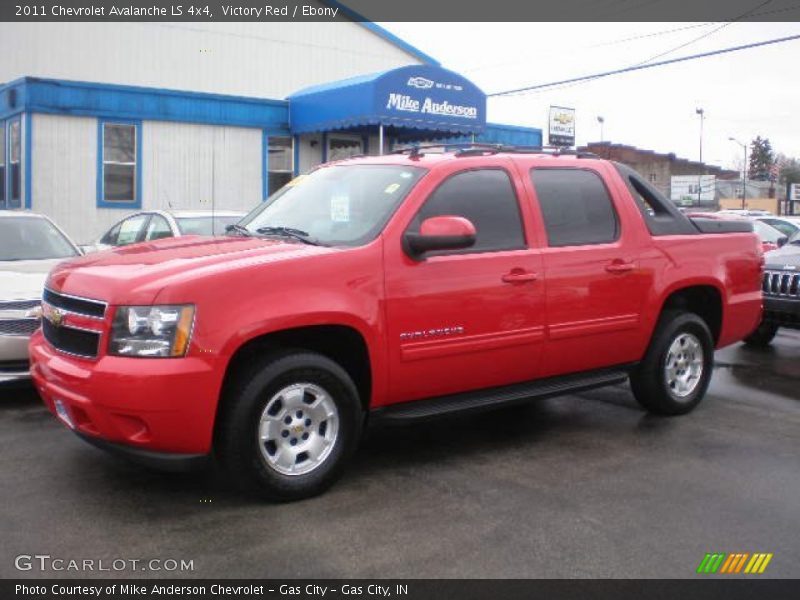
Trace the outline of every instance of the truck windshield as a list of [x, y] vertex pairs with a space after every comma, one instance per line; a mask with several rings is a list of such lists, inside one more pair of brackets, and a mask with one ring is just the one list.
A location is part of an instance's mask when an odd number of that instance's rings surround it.
[[300, 176], [289, 183], [240, 221], [239, 226], [244, 226], [252, 235], [276, 235], [284, 237], [306, 238], [318, 244], [357, 246], [369, 242], [377, 236], [391, 215], [426, 170], [418, 167], [393, 165], [336, 165], [319, 169], [306, 176]]

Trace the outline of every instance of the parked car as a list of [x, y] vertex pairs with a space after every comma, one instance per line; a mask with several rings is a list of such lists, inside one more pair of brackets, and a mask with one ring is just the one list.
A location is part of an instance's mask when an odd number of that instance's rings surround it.
[[788, 241], [788, 237], [774, 227], [759, 219], [747, 219], [731, 211], [705, 212], [701, 212], [694, 211], [685, 214], [691, 218], [699, 218], [719, 220], [733, 220], [748, 221], [752, 222], [754, 231], [759, 237], [762, 243], [762, 252], [768, 252], [774, 250], [780, 247]]
[[723, 209], [719, 211], [718, 210], [718, 214], [725, 214], [742, 217], [747, 217], [768, 216], [773, 214], [770, 211], [762, 209]]
[[140, 242], [187, 235], [223, 235], [227, 227], [239, 221], [247, 213], [232, 211], [191, 210], [155, 210], [139, 212], [128, 216], [111, 227], [95, 244], [83, 247], [86, 252], [98, 251]]
[[797, 232], [782, 248], [766, 254], [762, 286], [764, 301], [763, 319], [759, 326], [745, 341], [748, 345], [761, 347], [769, 345], [781, 327], [796, 329], [800, 329], [800, 232]]
[[714, 349], [740, 341], [755, 329], [761, 317], [761, 248], [749, 222], [690, 220], [630, 168], [584, 155], [474, 148], [434, 155], [414, 148], [405, 154], [349, 159], [324, 166], [275, 194], [233, 227], [229, 239], [170, 239], [76, 259], [57, 268], [49, 277], [42, 330], [30, 342], [33, 375], [46, 405], [67, 427], [92, 444], [153, 464], [190, 465], [214, 457], [234, 480], [271, 498], [297, 499], [321, 492], [339, 477], [367, 422], [406, 422], [630, 381], [635, 397], [645, 409], [662, 416], [689, 413], [702, 399], [710, 382]]
[[28, 341], [30, 336], [39, 326], [40, 306], [44, 282], [49, 271], [61, 260], [78, 256], [81, 252], [63, 231], [45, 216], [23, 211], [7, 211], [0, 211], [0, 384], [29, 379]]
[[784, 235], [791, 238], [800, 232], [800, 216], [760, 216], [753, 219], [765, 223], [780, 231]]

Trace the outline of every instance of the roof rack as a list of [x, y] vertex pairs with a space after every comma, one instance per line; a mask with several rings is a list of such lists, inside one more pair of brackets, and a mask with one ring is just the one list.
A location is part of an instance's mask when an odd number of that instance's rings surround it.
[[458, 148], [455, 152], [455, 157], [461, 157], [502, 153], [525, 154], [546, 154], [554, 156], [574, 156], [578, 158], [599, 158], [599, 156], [591, 152], [574, 150], [574, 149], [555, 146], [520, 146], [491, 143], [468, 142], [452, 143], [443, 142], [436, 144], [415, 145], [399, 150], [394, 150], [392, 154], [403, 154], [408, 153], [410, 158], [417, 158], [424, 155], [424, 150], [449, 148]]

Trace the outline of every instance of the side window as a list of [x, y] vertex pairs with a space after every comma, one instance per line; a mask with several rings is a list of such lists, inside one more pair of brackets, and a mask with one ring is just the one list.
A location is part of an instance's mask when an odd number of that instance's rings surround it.
[[619, 235], [619, 225], [617, 216], [606, 188], [598, 174], [582, 169], [534, 169], [529, 173], [538, 199], [547, 233], [549, 246], [554, 247], [609, 243], [615, 241]]
[[420, 210], [412, 225], [412, 230], [418, 230], [423, 220], [435, 216], [451, 215], [465, 217], [473, 223], [477, 231], [476, 244], [472, 247], [454, 253], [468, 253], [520, 249], [525, 247], [525, 241], [517, 197], [508, 174], [501, 169], [482, 169], [462, 172], [452, 176], [440, 185], [431, 195]]
[[159, 215], [152, 215], [145, 234], [144, 240], [149, 241], [172, 237], [173, 234], [166, 219]]
[[100, 243], [108, 245], [116, 245], [122, 223], [119, 223], [113, 227], [101, 238]]
[[140, 233], [148, 217], [147, 215], [138, 215], [125, 220], [121, 224], [116, 243], [117, 246], [122, 246], [132, 244], [138, 241]]
[[799, 230], [799, 229], [783, 221], [778, 220], [774, 219], [762, 219], [762, 221], [768, 224], [779, 231], [784, 235], [790, 237]]

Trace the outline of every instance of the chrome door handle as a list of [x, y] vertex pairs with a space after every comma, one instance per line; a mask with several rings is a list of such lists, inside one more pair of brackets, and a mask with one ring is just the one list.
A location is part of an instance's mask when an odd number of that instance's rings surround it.
[[506, 283], [520, 283], [536, 281], [538, 277], [537, 273], [519, 270], [515, 270], [502, 275], [502, 281]]

